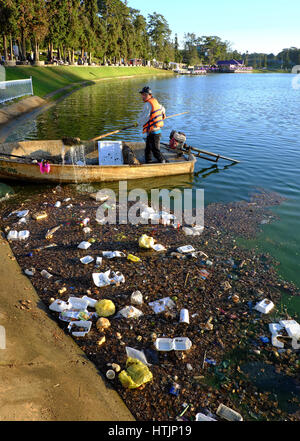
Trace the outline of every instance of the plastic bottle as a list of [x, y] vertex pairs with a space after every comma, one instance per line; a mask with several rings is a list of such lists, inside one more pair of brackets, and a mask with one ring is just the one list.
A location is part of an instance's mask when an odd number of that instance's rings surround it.
[[0, 324], [0, 349], [6, 349], [6, 335], [4, 326], [1, 326]]

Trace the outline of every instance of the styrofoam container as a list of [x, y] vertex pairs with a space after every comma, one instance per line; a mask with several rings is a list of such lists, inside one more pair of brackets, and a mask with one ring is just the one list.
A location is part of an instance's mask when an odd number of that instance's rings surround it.
[[61, 207], [61, 203], [62, 202], [58, 201], [54, 204], [54, 207], [58, 208]]
[[157, 338], [154, 344], [155, 348], [159, 351], [170, 351], [174, 349], [173, 344], [173, 339], [169, 338]]
[[109, 278], [110, 270], [109, 270], [104, 273], [93, 273], [92, 276], [94, 283], [97, 287], [100, 287], [110, 285], [111, 281], [110, 276]]
[[62, 311], [70, 309], [70, 305], [62, 300], [56, 299], [55, 301], [50, 304], [49, 309], [56, 312], [62, 312]]
[[284, 326], [282, 326], [278, 323], [270, 323], [269, 325], [269, 329], [271, 333], [271, 334], [276, 335], [278, 335], [281, 330], [282, 332], [283, 327]]
[[[92, 322], [90, 321], [78, 320], [80, 321], [73, 321], [69, 323], [68, 328], [72, 335], [78, 337], [82, 337], [86, 335], [90, 330], [92, 325]], [[79, 331], [71, 332], [72, 328], [75, 324], [76, 325], [80, 327], [85, 328], [85, 331]]]
[[86, 264], [92, 263], [91, 262], [95, 259], [91, 256], [86, 256], [80, 259], [81, 263]]
[[284, 343], [279, 341], [277, 338], [277, 337], [281, 335], [278, 335], [272, 334], [271, 339], [272, 345], [275, 347], [280, 348], [284, 348]]
[[18, 235], [18, 239], [21, 240], [25, 240], [29, 238], [30, 232], [27, 230], [21, 230], [23, 231], [19, 231]]
[[98, 141], [98, 149], [99, 165], [122, 165], [124, 164], [122, 151], [122, 141]]
[[291, 342], [293, 349], [299, 350], [297, 349], [300, 349], [300, 343], [298, 343], [297, 338], [292, 338], [292, 344]]
[[70, 297], [68, 300], [68, 302], [70, 306], [71, 309], [80, 310], [85, 310], [89, 305], [89, 300], [82, 298], [74, 297]]
[[290, 337], [298, 338], [299, 340], [300, 336], [300, 325], [294, 320], [283, 320], [279, 322], [282, 326], [284, 326], [287, 332]]
[[217, 421], [217, 420], [206, 415], [202, 413], [197, 413], [196, 415], [196, 419], [194, 420], [199, 421]]
[[267, 299], [263, 299], [263, 300], [257, 303], [254, 308], [255, 309], [260, 312], [266, 314], [270, 312], [273, 308], [274, 307], [274, 303], [271, 300]]
[[78, 248], [82, 249], [86, 249], [85, 250], [89, 248], [91, 245], [91, 243], [89, 242], [84, 241], [82, 242], [78, 245]]
[[155, 244], [152, 246], [152, 250], [153, 249], [156, 251], [165, 251], [166, 249], [163, 245], [159, 244]]
[[81, 298], [88, 302], [88, 306], [92, 307], [96, 307], [95, 306], [98, 300], [93, 299], [87, 296], [84, 296]]
[[9, 231], [9, 232], [7, 236], [7, 240], [18, 240], [18, 231], [14, 230], [13, 230]]
[[188, 350], [191, 348], [192, 344], [192, 343], [188, 337], [178, 337], [173, 339], [174, 350]]
[[192, 343], [189, 338], [185, 337], [178, 337], [173, 339], [169, 338], [157, 338], [154, 344], [155, 348], [159, 351], [164, 351], [179, 350], [181, 351], [190, 349], [192, 345]]
[[125, 257], [125, 254], [123, 252], [119, 251], [104, 251], [103, 252], [102, 251], [103, 257], [110, 258], [121, 257]]
[[190, 245], [185, 245], [187, 246], [184, 246], [177, 248], [177, 251], [181, 253], [186, 253], [193, 252], [195, 251], [194, 247]]

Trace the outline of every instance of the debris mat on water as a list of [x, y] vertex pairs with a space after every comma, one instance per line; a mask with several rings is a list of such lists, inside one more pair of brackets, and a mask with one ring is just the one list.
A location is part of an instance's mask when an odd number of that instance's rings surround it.
[[[187, 236], [182, 228], [159, 224], [133, 225], [129, 224], [101, 225], [96, 220], [96, 211], [100, 204], [86, 192], [78, 193], [73, 186], [66, 186], [49, 189], [22, 202], [18, 197], [4, 202], [0, 206], [2, 230], [6, 237], [10, 230], [27, 230], [31, 233], [26, 241], [12, 240], [10, 245], [19, 265], [28, 276], [42, 301], [48, 306], [57, 299], [67, 303], [69, 298], [87, 296], [95, 301], [106, 299], [114, 303], [116, 314], [108, 317], [110, 326], [95, 326], [98, 318], [90, 304], [82, 314], [83, 319], [93, 321], [90, 330], [81, 337], [72, 336], [87, 356], [104, 375], [116, 365], [120, 371], [126, 370], [127, 348], [133, 348], [146, 356], [151, 380], [134, 389], [125, 388], [119, 380], [119, 373], [107, 380], [115, 388], [137, 420], [143, 421], [194, 420], [199, 411], [218, 419], [216, 412], [221, 403], [240, 413], [244, 420], [299, 420], [299, 385], [290, 391], [289, 398], [294, 405], [292, 414], [280, 407], [273, 390], [264, 390], [263, 385], [254, 383], [241, 366], [247, 363], [266, 363], [297, 381], [299, 370], [299, 355], [285, 339], [285, 350], [279, 350], [263, 337], [270, 336], [268, 324], [279, 320], [290, 319], [279, 307], [282, 290], [296, 296], [299, 292], [293, 284], [280, 279], [276, 271], [276, 263], [271, 256], [236, 246], [236, 236], [254, 237], [261, 227], [263, 220], [274, 216], [267, 207], [281, 203], [282, 199], [279, 195], [263, 192], [252, 196], [251, 200], [226, 204], [211, 204], [205, 208], [205, 228], [201, 235]], [[144, 233], [166, 249], [159, 251], [139, 247], [139, 239]], [[137, 308], [125, 309], [132, 313], [125, 316], [117, 313], [131, 305], [131, 295], [138, 290], [143, 300], [137, 307], [142, 314], [133, 314]], [[93, 281], [93, 273], [108, 273], [119, 277], [104, 286], [97, 287]], [[266, 298], [276, 305], [269, 314], [262, 314], [254, 309], [255, 304]], [[68, 322], [60, 320], [57, 312], [48, 310], [57, 320], [59, 326], [69, 333]], [[172, 350], [157, 350], [156, 341], [173, 343]], [[149, 304], [170, 297], [158, 313]], [[197, 253], [179, 253], [178, 248], [191, 244]], [[30, 210], [20, 227], [20, 218], [16, 214], [18, 210]], [[189, 322], [180, 321], [180, 312], [183, 308], [189, 312]], [[48, 216], [38, 219], [31, 214], [46, 211]], [[88, 250], [77, 248], [81, 242], [90, 242]], [[188, 339], [187, 349], [173, 344]], [[120, 251], [110, 259], [103, 251]], [[134, 260], [122, 257], [130, 254], [139, 258]], [[53, 233], [49, 239], [44, 238], [50, 229]], [[53, 276], [47, 278], [42, 275], [45, 271]], [[118, 209], [111, 204], [107, 199], [107, 207]], [[83, 264], [81, 259], [88, 255], [89, 259]], [[59, 199], [61, 206], [55, 205]]]

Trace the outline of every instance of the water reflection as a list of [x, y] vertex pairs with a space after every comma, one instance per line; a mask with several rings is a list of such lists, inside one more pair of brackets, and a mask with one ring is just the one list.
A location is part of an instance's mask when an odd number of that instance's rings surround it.
[[[300, 108], [299, 91], [291, 87], [292, 74], [272, 74], [230, 75], [221, 75], [166, 77], [152, 77], [102, 81], [94, 85], [80, 89], [34, 119], [34, 126], [26, 125], [10, 135], [9, 140], [20, 139], [57, 139], [66, 136], [76, 136], [84, 140], [130, 125], [135, 121], [143, 105], [138, 92], [145, 84], [150, 85], [156, 97], [166, 107], [168, 115], [188, 111], [188, 114], [166, 120], [161, 141], [168, 141], [170, 132], [174, 129], [186, 133], [188, 145], [240, 160], [236, 167], [219, 160], [218, 164], [210, 165], [203, 159], [197, 159], [194, 177], [181, 179], [173, 184], [173, 179], [131, 182], [130, 186], [160, 187], [165, 188], [203, 187], [205, 191], [205, 203], [249, 200], [249, 194], [258, 186], [270, 191], [275, 191], [288, 198], [289, 202], [277, 208], [282, 221], [262, 227], [272, 242], [264, 241], [264, 249], [280, 259], [282, 274], [300, 285], [300, 275], [297, 251], [300, 247], [299, 221], [300, 191], [299, 173], [295, 170], [300, 162], [299, 138], [300, 128]], [[112, 140], [141, 141], [142, 137], [141, 130], [133, 128], [111, 136]]]

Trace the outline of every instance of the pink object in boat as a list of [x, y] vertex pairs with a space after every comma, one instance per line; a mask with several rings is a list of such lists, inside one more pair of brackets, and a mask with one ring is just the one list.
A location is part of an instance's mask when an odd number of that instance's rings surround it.
[[40, 168], [40, 172], [43, 174], [45, 173], [49, 173], [50, 171], [50, 164], [48, 162], [44, 161], [43, 161], [39, 163], [38, 163]]

